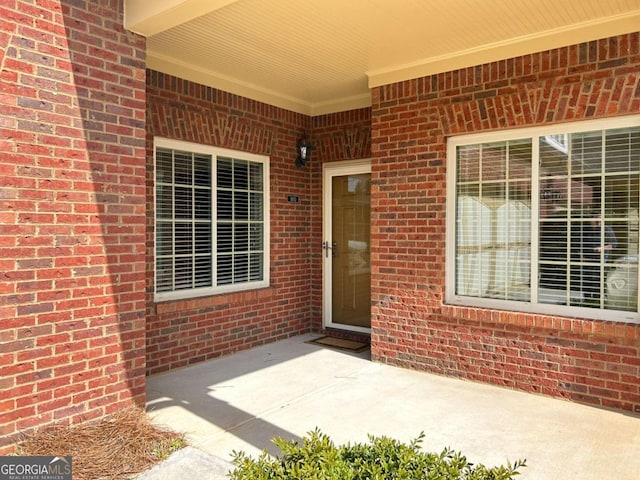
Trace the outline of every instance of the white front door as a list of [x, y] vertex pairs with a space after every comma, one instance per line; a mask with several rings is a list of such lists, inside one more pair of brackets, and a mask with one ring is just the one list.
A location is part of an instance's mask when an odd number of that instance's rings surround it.
[[323, 170], [323, 298], [324, 326], [360, 332], [370, 332], [371, 316], [370, 221], [371, 162], [360, 160], [325, 164]]

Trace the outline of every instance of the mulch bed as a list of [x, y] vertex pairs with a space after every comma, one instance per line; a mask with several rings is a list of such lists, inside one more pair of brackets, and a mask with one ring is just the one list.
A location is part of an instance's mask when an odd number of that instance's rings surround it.
[[166, 458], [174, 451], [186, 446], [183, 435], [154, 425], [142, 409], [131, 407], [98, 421], [69, 426], [54, 426], [43, 429], [27, 437], [18, 445], [17, 454], [32, 456], [72, 456], [73, 480], [124, 480], [141, 473]]

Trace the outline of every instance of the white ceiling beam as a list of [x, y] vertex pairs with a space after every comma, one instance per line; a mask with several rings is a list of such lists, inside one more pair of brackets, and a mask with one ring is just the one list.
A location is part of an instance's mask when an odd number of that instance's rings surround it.
[[239, 0], [125, 0], [124, 9], [124, 25], [126, 29], [147, 37], [169, 29], [203, 15], [224, 7]]

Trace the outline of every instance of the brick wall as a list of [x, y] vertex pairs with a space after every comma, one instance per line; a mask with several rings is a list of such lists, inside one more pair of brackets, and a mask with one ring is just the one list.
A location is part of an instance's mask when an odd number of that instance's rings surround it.
[[[149, 374], [183, 366], [309, 331], [319, 331], [322, 327], [322, 259], [321, 255], [322, 217], [322, 166], [325, 162], [369, 157], [370, 153], [370, 108], [311, 118], [151, 70], [147, 77], [147, 163], [148, 214], [147, 245], [153, 246], [153, 140], [155, 136], [211, 145], [270, 156], [271, 220], [271, 286], [265, 289], [180, 301], [154, 303], [153, 298], [153, 249], [149, 248], [147, 260], [147, 362]], [[295, 168], [296, 143], [304, 133], [314, 146], [309, 163], [303, 168]], [[300, 204], [287, 203], [287, 195], [299, 195]]]
[[640, 107], [640, 34], [634, 33], [376, 88], [373, 92], [372, 125], [373, 182], [372, 191], [372, 327], [373, 357], [379, 361], [566, 398], [591, 404], [640, 412], [640, 325], [566, 318], [443, 305], [445, 268], [446, 137], [451, 135], [639, 113]]
[[56, 421], [65, 423], [101, 417], [131, 403], [144, 403], [144, 278], [145, 166], [144, 133], [145, 125], [144, 40], [122, 29], [122, 3], [118, 0], [65, 2], [53, 0], [42, 2], [8, 1], [0, 4], [0, 186], [0, 429], [0, 454], [9, 452], [18, 434]]
[[355, 110], [313, 117], [313, 141], [316, 148], [313, 155], [314, 161], [308, 165], [311, 170], [311, 195], [313, 208], [312, 213], [312, 237], [314, 241], [312, 251], [312, 290], [311, 294], [312, 308], [312, 326], [315, 331], [322, 330], [323, 315], [322, 304], [322, 265], [324, 252], [321, 248], [323, 237], [322, 165], [330, 162], [371, 158], [371, 111], [369, 107]]
[[[309, 294], [311, 287], [311, 198], [310, 193], [311, 169], [295, 167], [296, 143], [303, 134], [310, 134], [311, 124], [308, 117], [150, 70], [147, 77], [147, 126], [147, 206], [149, 214], [147, 220], [147, 357], [148, 373], [154, 373], [194, 363], [309, 331], [311, 327]], [[153, 303], [153, 247], [154, 241], [153, 208], [153, 136], [193, 142], [270, 156], [271, 258], [270, 287], [264, 289], [178, 301]], [[299, 195], [300, 203], [287, 203], [287, 195]]]

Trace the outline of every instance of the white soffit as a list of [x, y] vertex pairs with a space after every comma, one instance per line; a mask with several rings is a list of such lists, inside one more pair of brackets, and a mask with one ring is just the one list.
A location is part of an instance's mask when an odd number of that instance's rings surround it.
[[125, 0], [125, 26], [147, 37], [147, 64], [149, 68], [308, 115], [331, 113], [370, 105], [370, 88], [437, 73], [640, 30], [640, 0], [261, 0]]

